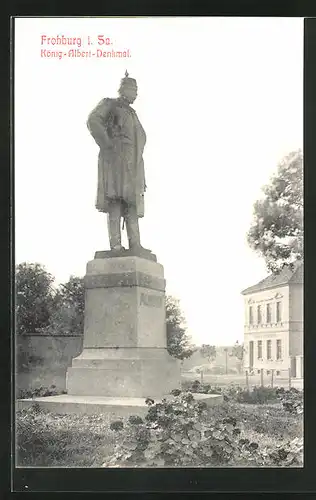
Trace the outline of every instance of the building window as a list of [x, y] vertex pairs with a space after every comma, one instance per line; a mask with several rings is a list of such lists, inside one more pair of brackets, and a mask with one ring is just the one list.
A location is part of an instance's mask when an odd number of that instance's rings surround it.
[[252, 306], [249, 306], [249, 324], [252, 325], [253, 325], [253, 310]]
[[270, 324], [271, 322], [271, 304], [267, 304], [266, 309], [266, 320], [267, 324]]
[[267, 358], [269, 361], [272, 357], [272, 342], [271, 340], [267, 340]]
[[260, 339], [257, 343], [258, 359], [261, 359], [262, 357], [262, 342]]
[[262, 319], [261, 306], [259, 306], [261, 305], [257, 306], [257, 323], [260, 324], [262, 323]]
[[282, 353], [281, 340], [278, 339], [276, 342], [276, 357], [277, 359], [281, 359], [282, 357]]
[[277, 302], [276, 305], [276, 322], [279, 323], [282, 321], [281, 314], [281, 302]]

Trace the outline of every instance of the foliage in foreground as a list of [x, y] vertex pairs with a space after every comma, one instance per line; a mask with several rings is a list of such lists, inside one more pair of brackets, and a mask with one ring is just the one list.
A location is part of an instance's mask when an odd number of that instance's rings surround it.
[[[204, 408], [196, 402], [188, 400], [182, 394], [174, 397], [167, 405], [160, 407], [153, 403], [149, 408], [149, 420], [136, 416], [112, 422], [110, 415], [60, 415], [40, 410], [36, 404], [30, 408], [17, 411], [16, 425], [17, 445], [17, 458], [19, 466], [55, 466], [78, 467], [125, 466], [118, 457], [122, 441], [126, 442], [122, 451], [134, 455], [124, 464], [134, 467], [143, 462], [133, 462], [141, 448], [155, 435], [163, 450], [166, 445], [166, 462], [170, 461], [174, 445], [176, 454], [189, 447], [186, 457], [191, 459], [194, 467], [206, 456], [204, 465], [207, 466], [207, 460], [221, 464], [227, 460], [227, 465], [253, 466], [259, 452], [262, 466], [269, 466], [270, 461], [277, 466], [280, 460], [281, 467], [286, 465], [286, 460], [302, 462], [302, 437], [303, 423], [302, 416], [285, 411], [281, 404], [247, 405], [230, 401], [210, 408]], [[185, 443], [180, 444], [177, 440], [184, 433], [185, 429], [193, 431]], [[211, 429], [213, 441], [206, 442], [204, 438]], [[148, 466], [157, 459], [146, 458], [143, 466]], [[207, 457], [211, 445], [215, 447], [213, 456]], [[158, 440], [159, 433], [161, 438], [165, 437], [169, 433], [169, 441]], [[222, 447], [224, 451], [223, 457], [217, 457]], [[168, 422], [165, 417], [171, 418], [171, 425], [165, 426]], [[201, 423], [201, 430], [194, 428], [197, 423]], [[151, 443], [146, 454], [153, 451]], [[196, 455], [201, 451], [202, 458]], [[251, 443], [259, 444], [256, 448]], [[194, 436], [198, 438], [195, 445]], [[163, 463], [160, 457], [158, 463]], [[180, 403], [184, 397], [184, 404]]]
[[272, 448], [262, 447], [256, 442], [244, 437], [244, 425], [233, 416], [222, 418], [217, 418], [211, 415], [205, 402], [195, 400], [191, 392], [183, 393], [179, 390], [175, 390], [171, 399], [165, 399], [160, 403], [154, 403], [148, 400], [149, 410], [144, 420], [140, 419], [129, 420], [125, 426], [120, 423], [119, 427], [115, 429], [115, 423], [112, 424], [112, 430], [120, 434], [119, 443], [115, 447], [112, 459], [103, 466], [115, 465], [126, 466], [168, 467], [172, 466], [177, 467], [199, 466], [212, 467], [228, 466], [279, 467], [301, 466], [303, 459], [303, 440], [297, 438]]
[[262, 404], [274, 401], [277, 401], [277, 390], [273, 388], [267, 387], [256, 386], [251, 389], [244, 388], [236, 384], [232, 384], [226, 387], [213, 387], [209, 384], [205, 383], [201, 383], [197, 379], [189, 384], [186, 384], [186, 390], [190, 392], [209, 394], [222, 394], [225, 401], [234, 401], [239, 403], [256, 404]]
[[280, 402], [282, 405], [285, 411], [294, 414], [303, 414], [304, 406], [303, 391], [293, 388], [288, 390], [282, 387], [273, 388], [269, 387], [255, 386], [250, 389], [244, 388], [235, 384], [225, 387], [213, 387], [208, 383], [200, 383], [199, 379], [192, 382], [186, 383], [184, 390], [190, 392], [208, 394], [222, 394], [224, 401], [228, 401], [240, 403], [253, 404], [263, 404], [275, 402]]
[[278, 388], [276, 392], [278, 397], [282, 404], [285, 411], [294, 414], [303, 414], [304, 409], [304, 405], [303, 392], [298, 390], [295, 388], [291, 388], [290, 390], [286, 390], [283, 388]]
[[44, 387], [42, 386], [31, 389], [21, 389], [18, 394], [19, 399], [30, 399], [38, 397], [44, 397], [57, 395], [66, 393], [66, 391], [61, 391], [57, 389], [55, 385], [51, 385], [50, 387]]
[[16, 414], [16, 458], [18, 466], [27, 466], [48, 467], [55, 466], [78, 467], [88, 467], [99, 466], [108, 454], [112, 452], [115, 440], [109, 431], [108, 416], [74, 414], [62, 415], [44, 411], [35, 404], [28, 408], [18, 410]]

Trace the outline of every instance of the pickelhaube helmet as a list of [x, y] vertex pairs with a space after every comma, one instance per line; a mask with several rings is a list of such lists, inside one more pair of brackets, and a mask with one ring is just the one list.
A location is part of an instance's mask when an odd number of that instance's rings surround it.
[[130, 88], [137, 89], [137, 83], [135, 79], [129, 77], [129, 74], [126, 69], [125, 75], [121, 80], [121, 82], [120, 89], [129, 87]]

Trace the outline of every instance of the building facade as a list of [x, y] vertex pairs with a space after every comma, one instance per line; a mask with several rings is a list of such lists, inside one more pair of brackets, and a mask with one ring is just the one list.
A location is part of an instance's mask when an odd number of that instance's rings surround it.
[[263, 369], [269, 371], [273, 369], [277, 375], [284, 373], [290, 369], [292, 377], [303, 378], [303, 264], [298, 262], [293, 269], [286, 267], [277, 275], [272, 275], [243, 291], [245, 316], [244, 333], [244, 344], [245, 350], [244, 369], [256, 373]]

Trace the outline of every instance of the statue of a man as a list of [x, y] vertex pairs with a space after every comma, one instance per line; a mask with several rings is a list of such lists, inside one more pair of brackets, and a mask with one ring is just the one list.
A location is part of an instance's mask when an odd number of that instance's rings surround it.
[[121, 218], [123, 217], [126, 227], [130, 249], [134, 250], [141, 249], [138, 218], [144, 216], [144, 193], [146, 189], [143, 156], [143, 152], [146, 140], [146, 135], [134, 109], [130, 106], [135, 100], [137, 96], [137, 84], [135, 79], [129, 77], [126, 71], [125, 76], [121, 81], [118, 98], [104, 98], [89, 115], [87, 125], [91, 134], [100, 148], [98, 160], [98, 180], [96, 208], [100, 211], [108, 214], [108, 230], [111, 250], [119, 251], [124, 249], [121, 243]]

